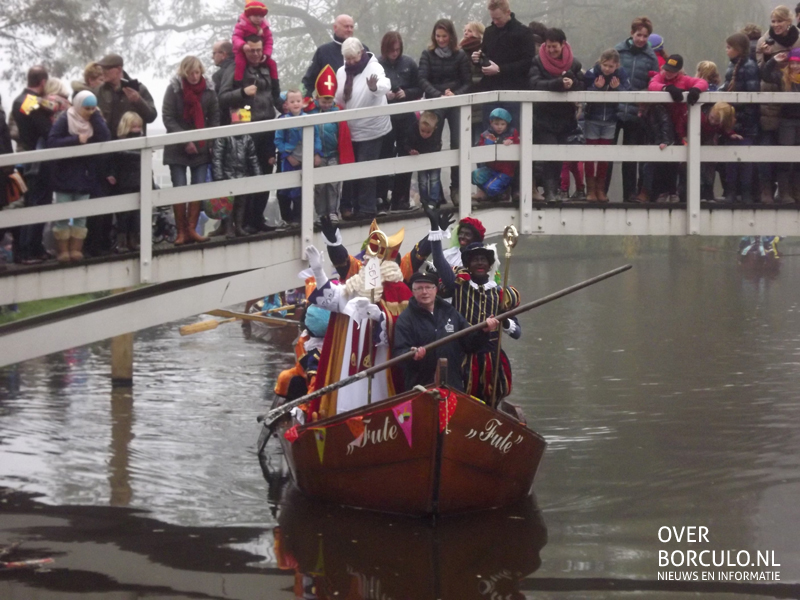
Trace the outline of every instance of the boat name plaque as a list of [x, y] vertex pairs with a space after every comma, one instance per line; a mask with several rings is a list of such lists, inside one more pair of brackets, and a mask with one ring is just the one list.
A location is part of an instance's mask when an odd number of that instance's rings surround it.
[[521, 443], [524, 439], [522, 435], [518, 434], [516, 439], [512, 441], [513, 431], [509, 431], [504, 437], [499, 428], [502, 424], [500, 420], [492, 418], [485, 425], [484, 431], [480, 432], [472, 428], [465, 436], [468, 439], [477, 438], [479, 441], [487, 443], [491, 446], [499, 450], [504, 454], [507, 454], [515, 444]]
[[394, 440], [398, 437], [398, 427], [394, 424], [390, 424], [390, 416], [386, 415], [383, 426], [376, 429], [370, 429], [369, 425], [371, 419], [363, 418], [364, 430], [355, 440], [348, 444], [347, 451], [348, 455], [352, 454], [355, 448], [363, 448], [370, 444], [375, 445]]

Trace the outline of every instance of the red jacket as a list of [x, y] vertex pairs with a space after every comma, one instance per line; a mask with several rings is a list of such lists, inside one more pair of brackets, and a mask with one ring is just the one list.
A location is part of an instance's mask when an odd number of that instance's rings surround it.
[[[708, 91], [708, 82], [702, 79], [689, 76], [682, 72], [675, 78], [671, 80], [666, 80], [663, 70], [650, 80], [649, 91], [664, 91], [668, 85], [674, 85], [680, 89], [688, 91], [692, 88], [697, 88], [702, 92]], [[673, 102], [667, 106], [670, 115], [674, 126], [677, 139], [681, 141], [685, 139], [687, 134], [688, 108], [685, 103], [677, 103]]]

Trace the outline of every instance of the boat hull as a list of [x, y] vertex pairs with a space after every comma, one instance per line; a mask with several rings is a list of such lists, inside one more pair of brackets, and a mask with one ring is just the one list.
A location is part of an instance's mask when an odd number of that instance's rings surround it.
[[288, 420], [281, 424], [279, 435], [292, 476], [298, 488], [307, 496], [342, 505], [384, 512], [421, 516], [460, 513], [506, 506], [520, 500], [529, 494], [546, 445], [543, 438], [506, 414], [494, 410], [466, 395], [442, 387], [432, 393], [411, 392], [303, 427], [290, 428]]

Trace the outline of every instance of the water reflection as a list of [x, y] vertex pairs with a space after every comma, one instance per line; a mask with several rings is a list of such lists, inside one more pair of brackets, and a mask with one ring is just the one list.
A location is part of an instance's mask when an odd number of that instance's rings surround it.
[[425, 520], [393, 517], [310, 502], [290, 487], [290, 495], [279, 516], [279, 527], [275, 529], [276, 556], [280, 567], [295, 570], [294, 597], [308, 599], [342, 597], [376, 600], [410, 598], [417, 600], [453, 599], [472, 600], [499, 598], [521, 599], [520, 582], [541, 566], [540, 552], [547, 542], [547, 532], [540, 513], [531, 498], [515, 507], [468, 516], [441, 519], [434, 525]]
[[134, 437], [132, 432], [134, 419], [133, 390], [127, 387], [113, 387], [111, 394], [111, 412], [112, 416], [109, 470], [110, 506], [127, 506], [131, 503], [132, 493], [130, 481], [129, 458], [129, 446]]

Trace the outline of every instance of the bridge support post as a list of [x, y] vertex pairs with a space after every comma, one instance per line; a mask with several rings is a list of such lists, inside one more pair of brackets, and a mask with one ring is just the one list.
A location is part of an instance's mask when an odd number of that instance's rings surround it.
[[304, 251], [307, 246], [313, 244], [314, 199], [314, 126], [305, 126], [302, 132], [303, 139], [301, 177], [301, 243], [299, 259], [304, 261]]
[[140, 186], [140, 283], [152, 283], [152, 262], [153, 258], [152, 239], [153, 181], [152, 160], [153, 162], [153, 149], [142, 149], [140, 153], [141, 161]]
[[701, 103], [689, 107], [689, 113], [687, 137], [687, 207], [686, 222], [689, 235], [700, 235], [700, 228], [701, 162]]
[[[472, 147], [472, 128], [474, 124], [471, 123], [472, 111], [472, 105], [460, 106], [460, 134], [459, 163], [459, 179], [458, 183], [459, 191], [459, 219], [462, 219], [470, 215], [472, 206], [472, 165], [470, 155]], [[455, 183], [451, 181], [451, 186]]]
[[133, 343], [134, 335], [132, 332], [111, 338], [111, 367], [112, 387], [131, 387], [133, 383]]
[[523, 234], [530, 234], [534, 233], [532, 193], [533, 179], [533, 137], [532, 133], [533, 121], [532, 103], [524, 101], [521, 105], [521, 121], [519, 125], [520, 143], [520, 165], [519, 169], [520, 177], [520, 228]]

